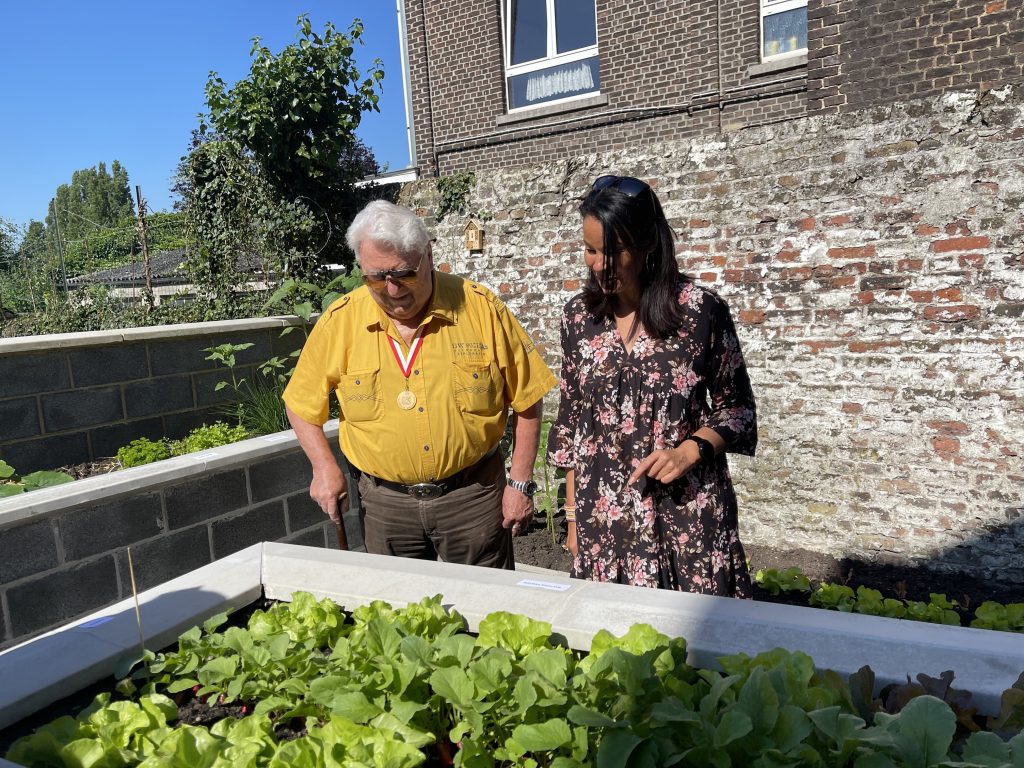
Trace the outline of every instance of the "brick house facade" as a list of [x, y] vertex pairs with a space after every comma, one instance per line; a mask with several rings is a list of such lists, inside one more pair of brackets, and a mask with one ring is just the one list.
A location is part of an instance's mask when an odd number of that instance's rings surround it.
[[665, 140], [733, 131], [803, 117], [882, 105], [898, 99], [925, 98], [950, 89], [985, 89], [1024, 78], [1024, 8], [1010, 0], [928, 0], [911, 4], [897, 0], [807, 0], [807, 55], [762, 58], [760, 0], [596, 0], [596, 42], [600, 87], [588, 97], [525, 109], [509, 109], [505, 86], [502, 0], [405, 0], [411, 95], [417, 164], [421, 175], [447, 175], [466, 168], [476, 171], [541, 162]]

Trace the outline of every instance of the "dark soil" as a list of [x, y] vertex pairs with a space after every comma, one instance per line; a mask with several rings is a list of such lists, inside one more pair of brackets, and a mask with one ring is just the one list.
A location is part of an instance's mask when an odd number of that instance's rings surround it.
[[[958, 603], [962, 624], [967, 627], [974, 615], [974, 609], [988, 599], [1005, 604], [1024, 601], [1024, 589], [958, 575], [911, 567], [834, 557], [801, 549], [770, 548], [761, 546], [744, 545], [752, 577], [759, 569], [799, 567], [810, 580], [814, 590], [821, 582], [843, 583], [855, 589], [862, 585], [880, 591], [884, 596], [928, 602], [932, 593], [939, 593]], [[514, 540], [516, 562], [565, 572], [571, 569], [571, 556], [565, 547], [565, 521], [560, 515], [553, 519], [554, 538], [545, 516], [538, 516], [529, 530], [522, 533]], [[772, 596], [755, 585], [754, 600], [803, 606], [807, 606], [809, 595], [805, 593], [794, 593]]]

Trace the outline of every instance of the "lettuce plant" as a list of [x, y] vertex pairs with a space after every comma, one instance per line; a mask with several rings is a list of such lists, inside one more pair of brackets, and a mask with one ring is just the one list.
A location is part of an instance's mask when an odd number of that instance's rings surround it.
[[[444, 609], [439, 595], [399, 609], [378, 601], [344, 614], [334, 603], [297, 592], [291, 602], [253, 613], [246, 627], [229, 626], [224, 613], [183, 634], [175, 651], [145, 655], [118, 688], [123, 693], [142, 687], [138, 701], [116, 701], [106, 693], [77, 718], [63, 717], [16, 742], [6, 757], [29, 766], [136, 765], [146, 766], [372, 766], [404, 768], [426, 764], [452, 764], [468, 768], [631, 768], [635, 766], [811, 766], [969, 768], [1024, 765], [1024, 676], [1004, 694], [997, 717], [978, 718], [969, 693], [952, 688], [953, 672], [885, 688], [876, 699], [874, 674], [866, 667], [846, 681], [834, 672], [817, 670], [810, 656], [778, 649], [751, 657], [741, 654], [718, 659], [720, 670], [689, 666], [685, 639], [668, 637], [645, 625], [636, 625], [621, 637], [598, 631], [586, 655], [560, 645], [549, 624], [502, 611], [484, 618], [476, 636], [466, 633], [463, 618]], [[209, 728], [176, 723], [177, 703], [193, 697], [246, 703], [247, 716], [222, 719]], [[296, 738], [279, 739], [284, 724]], [[862, 592], [865, 606], [878, 596]]]

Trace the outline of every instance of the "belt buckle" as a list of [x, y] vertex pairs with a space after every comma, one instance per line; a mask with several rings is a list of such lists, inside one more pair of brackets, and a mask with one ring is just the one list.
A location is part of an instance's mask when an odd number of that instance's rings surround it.
[[421, 500], [428, 500], [440, 497], [443, 493], [443, 489], [440, 485], [429, 483], [418, 483], [408, 487], [409, 495]]

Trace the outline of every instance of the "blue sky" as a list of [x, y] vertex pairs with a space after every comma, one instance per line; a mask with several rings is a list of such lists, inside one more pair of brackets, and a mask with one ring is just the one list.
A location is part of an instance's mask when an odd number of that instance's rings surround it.
[[374, 151], [378, 162], [393, 171], [407, 167], [409, 160], [395, 0], [223, 0], [156, 2], [92, 0], [3, 0], [0, 4], [0, 69], [4, 83], [0, 99], [0, 217], [22, 226], [32, 219], [42, 220], [58, 185], [70, 182], [73, 171], [118, 159], [127, 169], [131, 186], [139, 185], [151, 211], [169, 210], [174, 202], [169, 187], [179, 159], [185, 152], [198, 112], [205, 111], [204, 88], [210, 70], [215, 70], [229, 85], [249, 74], [251, 38], [257, 35], [273, 53], [296, 40], [296, 16], [307, 12], [316, 31], [328, 20], [346, 30], [354, 17], [365, 22], [364, 44], [355, 53], [363, 71], [375, 57], [382, 59], [385, 73], [379, 113], [367, 114], [357, 132]]

